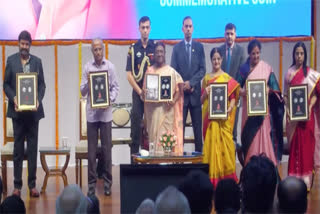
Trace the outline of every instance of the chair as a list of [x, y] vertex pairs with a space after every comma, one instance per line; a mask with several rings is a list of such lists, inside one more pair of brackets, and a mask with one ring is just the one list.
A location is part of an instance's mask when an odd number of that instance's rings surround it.
[[[76, 175], [76, 184], [79, 184], [80, 188], [82, 188], [82, 159], [88, 159], [87, 131], [86, 108], [86, 99], [81, 99], [80, 102], [80, 142], [76, 145], [75, 149]], [[131, 104], [122, 103], [124, 104], [114, 104], [113, 107], [114, 109], [112, 114], [113, 116], [113, 124], [112, 129], [117, 128], [131, 128], [128, 124], [130, 120], [130, 113], [126, 108], [131, 107]], [[112, 138], [112, 145], [116, 145], [129, 144], [132, 142], [130, 137], [126, 138]], [[101, 144], [99, 139], [98, 143], [97, 158], [101, 155]]]
[[[13, 155], [14, 139], [13, 132], [12, 119], [6, 117], [7, 110], [8, 104], [8, 100], [5, 100], [4, 111], [5, 112], [4, 119], [4, 131], [5, 129], [3, 146], [1, 150], [1, 162], [2, 166], [1, 170], [2, 170], [3, 190], [3, 194], [7, 194], [7, 161], [13, 161]], [[24, 158], [24, 160], [27, 160], [27, 156], [26, 147], [25, 145]]]

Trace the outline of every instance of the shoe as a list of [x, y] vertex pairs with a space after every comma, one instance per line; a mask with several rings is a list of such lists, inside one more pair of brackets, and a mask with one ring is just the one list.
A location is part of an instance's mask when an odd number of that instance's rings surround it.
[[36, 188], [32, 188], [30, 191], [30, 196], [33, 197], [39, 197], [40, 195], [37, 189]]
[[21, 190], [16, 188], [15, 188], [12, 193], [12, 195], [14, 195], [20, 197], [21, 197]]
[[95, 188], [89, 188], [87, 194], [88, 197], [91, 196], [95, 195]]
[[106, 196], [110, 196], [111, 194], [111, 189], [109, 188], [105, 188], [104, 191], [104, 193]]

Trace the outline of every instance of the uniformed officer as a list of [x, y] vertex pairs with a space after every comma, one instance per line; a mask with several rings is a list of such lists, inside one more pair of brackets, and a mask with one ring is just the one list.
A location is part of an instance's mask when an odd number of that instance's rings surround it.
[[130, 47], [128, 52], [126, 69], [128, 82], [129, 82], [133, 89], [132, 96], [131, 124], [131, 136], [132, 142], [130, 150], [131, 154], [138, 153], [139, 151], [139, 146], [142, 141], [141, 134], [141, 123], [143, 116], [144, 111], [143, 92], [142, 88], [143, 84], [144, 74], [148, 66], [153, 65], [153, 55], [155, 47], [154, 41], [149, 40], [149, 35], [151, 27], [151, 23], [149, 17], [144, 16], [139, 19], [139, 30], [141, 35], [141, 39], [135, 43]]

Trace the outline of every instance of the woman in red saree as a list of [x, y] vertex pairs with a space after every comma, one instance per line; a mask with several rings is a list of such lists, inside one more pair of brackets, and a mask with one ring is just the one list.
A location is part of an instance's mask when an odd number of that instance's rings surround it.
[[[293, 62], [285, 76], [284, 87], [284, 95], [287, 108], [286, 132], [288, 141], [290, 148], [288, 171], [288, 176], [295, 176], [303, 179], [310, 191], [312, 180], [312, 176], [314, 168], [314, 162], [317, 157], [317, 153], [315, 156], [315, 143], [320, 141], [319, 132], [319, 123], [320, 117], [319, 112], [320, 104], [319, 106], [320, 94], [320, 73], [316, 72], [306, 65], [307, 59], [307, 55], [306, 48], [303, 42], [299, 42], [294, 46], [293, 53]], [[289, 121], [289, 108], [288, 102], [289, 102], [287, 93], [290, 86], [300, 85], [301, 84], [307, 84], [308, 88], [309, 119], [308, 121]]]
[[[209, 177], [215, 188], [220, 180], [227, 178], [231, 178], [237, 181], [236, 173], [235, 154], [235, 146], [233, 140], [233, 131], [236, 109], [235, 103], [238, 101], [240, 85], [230, 76], [221, 69], [222, 57], [222, 53], [217, 48], [213, 48], [210, 54], [213, 69], [211, 73], [207, 73], [204, 78], [202, 84], [202, 93], [201, 100], [203, 104], [202, 116], [203, 120], [203, 135], [204, 139], [203, 154], [203, 162], [209, 164]], [[208, 116], [209, 106], [208, 97], [210, 85], [213, 83], [228, 83], [228, 119], [216, 119], [210, 120]]]

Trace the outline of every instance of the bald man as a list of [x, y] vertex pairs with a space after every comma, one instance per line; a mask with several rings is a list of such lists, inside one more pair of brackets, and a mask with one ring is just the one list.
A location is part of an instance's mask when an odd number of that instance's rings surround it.
[[279, 183], [277, 194], [278, 196], [279, 209], [281, 213], [305, 213], [307, 209], [307, 202], [308, 204], [307, 195], [307, 187], [303, 180], [300, 179], [295, 177], [288, 177]]

